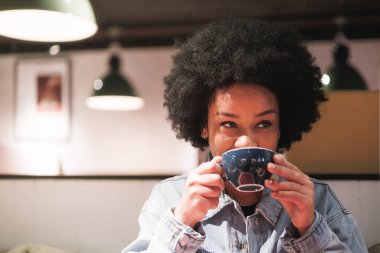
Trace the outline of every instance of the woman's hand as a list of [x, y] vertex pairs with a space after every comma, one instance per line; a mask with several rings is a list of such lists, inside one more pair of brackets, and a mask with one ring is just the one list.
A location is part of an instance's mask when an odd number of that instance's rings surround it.
[[224, 182], [221, 176], [222, 174], [222, 167], [217, 163], [221, 162], [221, 156], [216, 156], [209, 162], [204, 163], [189, 173], [184, 191], [180, 201], [174, 212], [175, 217], [182, 221], [185, 224], [192, 227], [205, 216], [208, 210], [215, 208], [218, 206], [220, 194], [224, 189]]
[[314, 220], [314, 185], [311, 181], [310, 178], [295, 166], [286, 160], [283, 155], [274, 155], [274, 163], [268, 163], [268, 170], [272, 173], [286, 179], [286, 181], [266, 180], [265, 185], [273, 190], [271, 194], [273, 198], [279, 200], [289, 215], [293, 224], [298, 230], [301, 235], [305, 233], [312, 224]]

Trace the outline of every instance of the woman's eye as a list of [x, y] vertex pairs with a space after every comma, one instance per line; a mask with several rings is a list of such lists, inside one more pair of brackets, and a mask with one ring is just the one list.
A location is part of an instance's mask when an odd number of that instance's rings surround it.
[[263, 121], [259, 123], [258, 123], [256, 127], [261, 128], [266, 128], [271, 126], [273, 124], [269, 121]]
[[227, 128], [236, 128], [237, 126], [237, 124], [233, 122], [229, 121], [224, 121], [226, 122], [222, 122], [221, 125], [222, 126], [223, 126]]

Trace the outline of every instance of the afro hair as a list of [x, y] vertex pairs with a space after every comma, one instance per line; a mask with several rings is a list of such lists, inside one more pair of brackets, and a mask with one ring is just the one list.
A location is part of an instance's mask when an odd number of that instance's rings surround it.
[[280, 139], [278, 143], [278, 153], [288, 150], [293, 142], [301, 140], [302, 134], [310, 131], [313, 124], [320, 118], [319, 104], [327, 100], [320, 81], [321, 75], [320, 68], [314, 64], [314, 59], [303, 44], [300, 34], [295, 30], [286, 26], [253, 19], [230, 18], [211, 23], [181, 44], [173, 57], [173, 64], [170, 72], [164, 79], [165, 86], [164, 95], [164, 105], [168, 110], [168, 118], [171, 122], [177, 137], [188, 141], [194, 146], [202, 149], [208, 146], [208, 142], [201, 137], [201, 131], [207, 124], [208, 107], [217, 90], [228, 88], [235, 83], [254, 84], [262, 85], [273, 93], [277, 97], [280, 111]]

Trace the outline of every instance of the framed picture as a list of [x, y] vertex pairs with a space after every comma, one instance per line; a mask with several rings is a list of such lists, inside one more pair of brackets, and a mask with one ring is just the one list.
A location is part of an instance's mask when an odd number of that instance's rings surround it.
[[27, 140], [48, 141], [64, 140], [68, 138], [70, 133], [70, 82], [69, 63], [67, 58], [30, 58], [25, 59], [19, 59], [16, 64], [15, 104], [15, 135], [17, 139]]

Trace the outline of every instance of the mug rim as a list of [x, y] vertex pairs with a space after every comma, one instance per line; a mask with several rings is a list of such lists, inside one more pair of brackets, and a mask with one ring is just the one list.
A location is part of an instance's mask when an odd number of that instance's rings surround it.
[[223, 155], [231, 151], [234, 151], [244, 149], [259, 149], [269, 151], [273, 153], [271, 154], [275, 154], [276, 153], [272, 150], [266, 148], [258, 147], [240, 147], [242, 148], [237, 148], [231, 149], [227, 151], [226, 151], [221, 155]]

